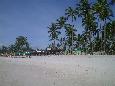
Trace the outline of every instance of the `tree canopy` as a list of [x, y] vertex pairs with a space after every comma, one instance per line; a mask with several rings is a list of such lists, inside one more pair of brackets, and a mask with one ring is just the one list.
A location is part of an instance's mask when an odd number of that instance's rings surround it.
[[[82, 51], [88, 54], [93, 54], [93, 52], [103, 52], [107, 54], [115, 54], [115, 48], [114, 50], [115, 42], [115, 30], [114, 26], [115, 20], [113, 19], [114, 13], [112, 12], [115, 1], [115, 0], [96, 0], [92, 2], [89, 0], [79, 0], [78, 4], [76, 1], [76, 6], [72, 7], [70, 5], [65, 11], [65, 15], [61, 17], [60, 16], [58, 20], [53, 23], [55, 26], [55, 28], [59, 28], [59, 30], [61, 34], [59, 35], [58, 34], [56, 38], [53, 39], [59, 38], [60, 35], [62, 36], [60, 38], [65, 38], [65, 43], [64, 43], [66, 47], [70, 47], [68, 49], [73, 51], [76, 48], [81, 48]], [[82, 33], [78, 33], [76, 30], [80, 28], [71, 27], [77, 25], [79, 19], [83, 20], [82, 21], [81, 24], [84, 29]], [[61, 29], [65, 29], [65, 33], [63, 34], [62, 35]], [[76, 24], [74, 23], [72, 22], [76, 22]], [[73, 47], [73, 49], [70, 48]], [[60, 44], [62, 44], [61, 42]]]

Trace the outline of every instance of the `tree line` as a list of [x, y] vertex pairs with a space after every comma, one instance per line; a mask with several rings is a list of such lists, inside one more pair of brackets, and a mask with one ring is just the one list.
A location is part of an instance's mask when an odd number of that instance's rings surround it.
[[11, 55], [15, 56], [16, 52], [23, 52], [31, 50], [30, 46], [27, 40], [27, 37], [22, 36], [18, 36], [16, 39], [15, 43], [13, 44], [8, 45], [10, 46], [4, 46], [4, 45], [0, 47], [0, 55], [2, 55], [5, 56], [3, 55], [7, 56]]
[[[115, 0], [96, 0], [91, 2], [90, 0], [79, 0], [79, 2], [76, 1], [76, 5], [73, 7], [68, 7], [65, 11], [65, 15], [58, 18], [55, 22], [51, 23], [48, 27], [49, 29], [48, 33], [49, 33], [50, 40], [52, 44], [50, 46], [54, 47], [58, 47], [64, 50], [68, 50], [72, 55], [73, 50], [76, 48], [78, 48], [87, 54], [93, 54], [93, 52], [103, 52], [106, 54], [111, 55], [115, 54], [115, 25], [114, 14], [112, 10], [114, 5], [115, 5]], [[77, 29], [81, 29], [79, 28], [76, 29], [76, 25], [80, 23], [77, 22], [79, 22], [81, 23], [83, 28], [83, 32], [79, 34], [78, 32], [77, 34]], [[77, 20], [81, 19], [81, 22]]]

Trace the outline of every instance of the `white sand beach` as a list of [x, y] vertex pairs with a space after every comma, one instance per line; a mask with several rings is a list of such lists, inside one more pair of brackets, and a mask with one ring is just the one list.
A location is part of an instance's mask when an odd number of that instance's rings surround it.
[[0, 86], [115, 86], [115, 56], [65, 56], [61, 55], [63, 56], [35, 56], [31, 58], [16, 58], [0, 57]]

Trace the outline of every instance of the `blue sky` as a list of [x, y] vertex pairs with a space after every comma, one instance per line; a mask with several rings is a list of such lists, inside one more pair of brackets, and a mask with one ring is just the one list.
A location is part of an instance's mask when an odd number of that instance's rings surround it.
[[47, 25], [48, 27], [50, 23], [55, 21], [58, 17], [64, 15], [64, 10], [68, 7], [66, 6], [70, 5], [74, 3], [69, 0], [0, 0], [0, 45], [5, 44], [3, 45], [7, 45], [11, 43], [14, 43], [16, 37], [22, 35], [27, 37], [31, 45], [34, 47], [42, 48], [47, 46], [49, 44], [48, 31]]
[[[75, 1], [77, 0], [0, 0], [0, 45], [8, 45], [15, 42], [15, 38], [21, 35], [24, 36], [25, 36], [29, 39], [28, 40], [32, 47], [45, 48], [50, 43], [49, 40], [48, 34], [48, 30], [47, 26], [48, 26], [53, 22], [59, 17], [64, 15], [65, 9], [69, 6], [75, 5]], [[77, 28], [81, 29], [81, 25], [80, 27], [79, 23]], [[80, 29], [79, 31], [81, 31]]]

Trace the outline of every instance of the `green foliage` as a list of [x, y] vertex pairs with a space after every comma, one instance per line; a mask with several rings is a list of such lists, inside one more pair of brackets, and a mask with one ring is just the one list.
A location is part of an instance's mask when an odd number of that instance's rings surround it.
[[108, 18], [110, 21], [110, 16], [112, 16], [112, 9], [111, 11], [110, 6], [108, 2], [106, 1], [108, 0], [96, 0], [98, 1], [94, 4], [93, 9], [95, 13], [99, 18], [100, 19], [103, 21], [107, 20]]
[[56, 24], [54, 23], [52, 23], [51, 26], [48, 27], [49, 29], [48, 33], [50, 33], [49, 37], [52, 38], [49, 40], [58, 40], [58, 35], [61, 34], [61, 33], [56, 26]]
[[18, 36], [16, 39], [15, 43], [8, 46], [9, 47], [3, 46], [0, 48], [0, 55], [8, 56], [9, 55], [15, 55], [16, 52], [20, 52], [29, 51], [30, 49], [29, 42], [28, 44], [27, 37], [22, 36]]
[[[115, 1], [113, 0], [109, 1], [105, 0], [97, 0], [92, 3], [91, 2], [90, 0], [79, 0], [79, 1], [74, 8], [72, 7], [68, 7], [65, 11], [65, 17], [63, 16], [58, 19], [57, 20], [55, 24], [56, 24], [56, 28], [60, 28], [58, 29], [61, 31], [60, 29], [65, 29], [65, 35], [62, 36], [65, 36], [61, 38], [66, 38], [65, 43], [66, 46], [69, 46], [69, 49], [75, 45], [75, 47], [79, 48], [86, 53], [94, 54], [93, 53], [93, 52], [97, 52], [102, 51], [103, 53], [103, 51], [107, 54], [115, 54], [115, 21], [113, 20], [112, 19], [113, 15], [112, 10], [111, 8]], [[72, 20], [72, 22], [75, 22], [77, 20], [77, 16], [79, 18], [81, 18], [82, 22], [81, 22], [84, 29], [83, 33], [82, 34], [78, 34], [78, 37], [76, 31], [71, 24], [70, 20]], [[62, 44], [64, 43], [59, 43]], [[58, 36], [60, 35], [56, 35]], [[59, 37], [55, 37], [57, 38]]]
[[73, 42], [75, 41], [76, 37], [75, 38], [76, 34], [75, 32], [78, 30], [74, 29], [74, 26], [69, 24], [66, 24], [65, 29], [66, 29], [65, 34], [66, 32], [66, 43], [67, 43], [69, 47], [71, 47]]
[[16, 47], [16, 51], [25, 51], [29, 49], [29, 43], [27, 42], [27, 38], [28, 37], [20, 36], [16, 38], [15, 47]]
[[63, 28], [65, 26], [66, 18], [63, 16], [58, 19], [57, 20], [56, 27], [59, 29]]
[[64, 11], [66, 11], [65, 16], [66, 14], [67, 21], [71, 16], [72, 22], [77, 19], [76, 18], [77, 13], [76, 9], [71, 8], [73, 7], [67, 7], [69, 8]]
[[54, 23], [52, 23], [51, 26], [48, 27], [49, 29], [48, 33], [50, 34], [49, 37], [50, 37], [50, 41], [54, 40], [52, 41], [55, 43], [52, 43], [52, 48], [55, 48], [56, 46], [55, 42], [57, 41], [55, 40], [60, 40], [58, 38], [59, 34], [60, 34], [62, 33], [58, 30], [60, 29], [56, 27], [58, 26]]

